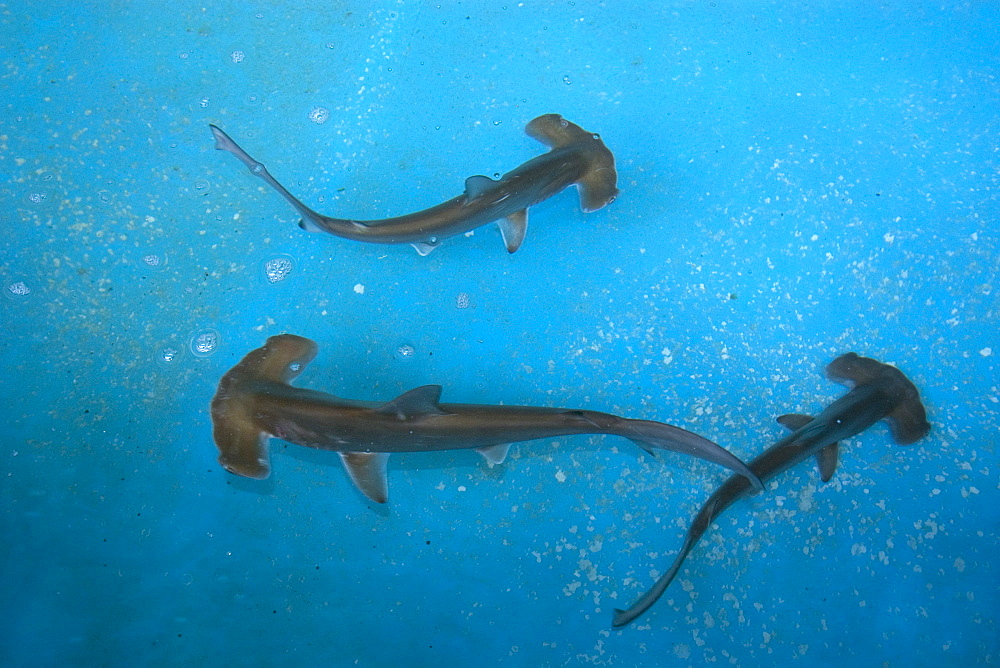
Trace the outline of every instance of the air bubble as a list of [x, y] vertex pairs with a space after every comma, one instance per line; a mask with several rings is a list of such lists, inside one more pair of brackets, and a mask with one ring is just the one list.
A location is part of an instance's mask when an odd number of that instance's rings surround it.
[[245, 52], [241, 50], [235, 50], [231, 52], [230, 57], [233, 63], [236, 64], [242, 63], [245, 60], [246, 56]]
[[211, 355], [217, 350], [220, 340], [220, 336], [217, 330], [213, 329], [205, 329], [193, 333], [190, 338], [190, 348], [193, 354], [198, 357], [206, 357]]
[[11, 299], [18, 300], [28, 297], [32, 291], [30, 287], [23, 281], [18, 280], [7, 283], [4, 288], [4, 295]]
[[322, 106], [314, 106], [308, 114], [308, 119], [317, 124], [323, 124], [329, 119], [330, 111]]
[[468, 293], [463, 292], [456, 295], [456, 308], [461, 309], [466, 309], [470, 307], [471, 303], [470, 297]]
[[52, 193], [46, 189], [33, 189], [24, 195], [23, 202], [32, 209], [40, 209], [47, 208], [54, 200]]
[[334, 42], [327, 42], [325, 45], [326, 48], [331, 50], [335, 48], [335, 46], [336, 46]]
[[113, 201], [114, 197], [113, 193], [107, 190], [101, 190], [97, 192], [97, 200], [103, 204], [109, 204]]
[[155, 359], [158, 364], [165, 367], [175, 366], [183, 356], [183, 349], [172, 344], [163, 344], [157, 348], [155, 355]]
[[406, 360], [414, 357], [416, 351], [413, 345], [406, 343], [401, 343], [396, 349], [394, 353], [394, 358], [401, 360]]
[[196, 179], [193, 184], [193, 190], [196, 195], [205, 195], [210, 189], [210, 184], [208, 180], [202, 179]]
[[141, 252], [139, 256], [139, 267], [152, 270], [158, 270], [164, 267], [167, 262], [167, 256], [164, 254], [156, 251], [149, 250]]
[[572, 82], [570, 77], [568, 76], [570, 75], [564, 75], [562, 78], [563, 83], [567, 85], [571, 85]]
[[294, 259], [290, 256], [283, 254], [266, 260], [263, 265], [263, 274], [267, 283], [274, 284], [284, 281], [293, 272], [295, 263]]
[[256, 93], [250, 93], [244, 96], [244, 105], [250, 107], [255, 107], [261, 105], [262, 99], [260, 95]]

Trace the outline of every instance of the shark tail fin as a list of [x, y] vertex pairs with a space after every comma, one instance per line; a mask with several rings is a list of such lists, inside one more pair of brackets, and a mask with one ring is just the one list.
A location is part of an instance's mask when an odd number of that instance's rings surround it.
[[723, 466], [745, 477], [759, 491], [763, 491], [763, 486], [759, 478], [739, 459], [717, 444], [694, 433], [672, 425], [653, 421], [618, 418], [623, 424], [610, 433], [616, 433], [628, 438], [648, 453], [655, 455], [655, 450], [669, 450], [709, 461]]
[[257, 479], [267, 478], [271, 472], [267, 446], [269, 435], [261, 430], [254, 421], [254, 390], [247, 385], [268, 382], [287, 384], [301, 373], [304, 368], [316, 355], [317, 345], [309, 339], [289, 334], [270, 337], [264, 346], [249, 353], [223, 376], [211, 404], [214, 440], [220, 453], [218, 461], [227, 470], [234, 474]]
[[[839, 442], [835, 442], [822, 448], [815, 455], [822, 482], [828, 482], [834, 474], [839, 461]], [[796, 431], [813, 421], [813, 416], [798, 414], [787, 414], [778, 417], [777, 421], [791, 431]]]
[[880, 382], [895, 403], [895, 407], [885, 418], [889, 425], [894, 441], [900, 445], [909, 445], [926, 435], [932, 427], [926, 418], [926, 409], [922, 403], [916, 386], [896, 367], [851, 352], [835, 358], [826, 368], [827, 375], [831, 380], [856, 387], [874, 382]]
[[576, 183], [579, 192], [581, 209], [585, 212], [595, 211], [614, 201], [619, 192], [617, 188], [617, 174], [614, 157], [598, 135], [587, 131], [557, 114], [545, 114], [534, 119], [524, 128], [528, 135], [553, 149], [565, 148], [571, 146], [578, 146], [586, 161], [587, 169]]

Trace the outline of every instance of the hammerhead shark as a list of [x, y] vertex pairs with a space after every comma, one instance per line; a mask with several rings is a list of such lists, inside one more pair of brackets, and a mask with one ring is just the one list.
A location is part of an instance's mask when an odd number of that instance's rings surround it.
[[385, 403], [351, 400], [289, 385], [318, 353], [314, 341], [293, 334], [271, 336], [263, 347], [253, 350], [223, 376], [211, 404], [214, 440], [220, 452], [219, 463], [234, 474], [261, 480], [270, 476], [268, 441], [271, 436], [299, 445], [338, 452], [353, 482], [364, 495], [379, 504], [387, 501], [386, 463], [390, 453], [475, 448], [491, 465], [504, 461], [511, 442], [578, 434], [609, 434], [627, 437], [651, 454], [658, 449], [675, 451], [717, 463], [748, 477], [748, 485], [762, 489], [761, 483], [740, 460], [715, 443], [683, 429], [659, 422], [629, 419], [595, 411], [554, 408], [439, 403], [441, 385], [417, 387]]
[[[815, 418], [806, 415], [790, 414], [779, 417], [778, 422], [793, 431], [749, 462], [749, 469], [763, 481], [767, 481], [812, 456], [816, 456], [821, 479], [826, 483], [833, 475], [839, 459], [839, 441], [857, 435], [883, 418], [888, 423], [893, 440], [899, 445], [909, 445], [926, 435], [931, 430], [916, 386], [897, 368], [851, 352], [835, 358], [825, 369], [829, 379], [854, 387], [849, 392], [832, 403]], [[612, 623], [616, 628], [630, 623], [655, 603], [675, 577], [688, 554], [716, 519], [734, 502], [753, 493], [747, 477], [731, 476], [715, 491], [695, 516], [682, 547], [669, 570], [627, 610], [615, 609]]]
[[497, 220], [508, 252], [513, 253], [521, 246], [527, 227], [527, 209], [575, 184], [578, 188], [581, 207], [585, 212], [595, 211], [612, 202], [618, 194], [614, 157], [597, 134], [591, 133], [555, 114], [546, 114], [533, 119], [525, 128], [526, 133], [551, 148], [549, 152], [534, 158], [505, 174], [498, 181], [479, 174], [466, 179], [464, 193], [439, 205], [403, 216], [365, 221], [327, 217], [306, 206], [269, 174], [265, 166], [250, 156], [229, 136], [215, 125], [209, 125], [216, 140], [215, 148], [230, 152], [288, 201], [302, 217], [299, 226], [309, 231], [321, 231], [352, 240], [384, 244], [410, 243], [420, 255], [427, 255], [445, 238], [464, 233]]

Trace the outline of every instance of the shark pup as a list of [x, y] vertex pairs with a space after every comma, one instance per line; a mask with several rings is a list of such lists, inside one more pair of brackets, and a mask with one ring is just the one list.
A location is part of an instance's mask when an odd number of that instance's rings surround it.
[[411, 244], [422, 255], [427, 255], [445, 238], [460, 234], [494, 221], [498, 222], [507, 249], [511, 254], [520, 247], [526, 233], [528, 208], [560, 192], [572, 184], [578, 187], [581, 207], [586, 212], [595, 211], [612, 202], [618, 194], [614, 157], [597, 135], [586, 131], [555, 113], [534, 118], [526, 127], [526, 133], [551, 148], [549, 152], [532, 159], [495, 180], [483, 175], [468, 177], [463, 194], [436, 206], [410, 214], [379, 220], [360, 221], [323, 216], [305, 205], [270, 175], [265, 167], [250, 156], [230, 137], [214, 124], [210, 126], [216, 141], [215, 148], [230, 152], [287, 200], [303, 216], [299, 226], [310, 231], [323, 231], [352, 240], [384, 244]]
[[262, 480], [270, 474], [268, 439], [273, 436], [300, 445], [339, 452], [352, 480], [365, 496], [379, 504], [387, 501], [386, 463], [390, 453], [474, 448], [491, 463], [503, 462], [511, 442], [578, 434], [608, 434], [625, 436], [650, 453], [658, 449], [671, 450], [712, 461], [749, 477], [747, 487], [761, 483], [740, 460], [716, 444], [686, 430], [659, 422], [627, 419], [600, 412], [552, 408], [438, 403], [442, 387], [435, 385], [421, 386], [385, 403], [348, 400], [317, 391], [293, 387], [289, 384], [317, 354], [317, 344], [306, 338], [288, 334], [270, 337], [264, 346], [251, 352], [223, 376], [211, 405], [214, 440], [220, 452], [219, 463], [234, 474]]
[[[826, 368], [827, 375], [831, 380], [854, 386], [847, 394], [835, 401], [815, 418], [803, 415], [785, 415], [778, 418], [779, 423], [794, 431], [749, 462], [749, 468], [764, 482], [814, 455], [817, 459], [821, 478], [825, 483], [833, 476], [838, 460], [839, 441], [857, 435], [883, 418], [888, 422], [893, 439], [899, 445], [911, 444], [927, 434], [930, 427], [916, 387], [895, 367], [848, 352], [834, 360]], [[720, 514], [736, 501], [751, 494], [751, 488], [742, 477], [733, 476], [726, 480], [701, 508], [692, 523], [681, 549], [669, 570], [641, 597], [627, 610], [615, 609], [612, 624], [616, 627], [626, 625], [645, 612], [663, 593], [677, 574], [687, 555]]]

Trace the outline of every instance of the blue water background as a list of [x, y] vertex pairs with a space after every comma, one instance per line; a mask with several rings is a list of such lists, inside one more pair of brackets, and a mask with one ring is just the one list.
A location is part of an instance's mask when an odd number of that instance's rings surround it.
[[[13, 2], [0, 7], [0, 281], [3, 428], [0, 663], [7, 665], [696, 665], [968, 665], [997, 663], [1000, 560], [998, 245], [1000, 126], [1000, 6], [994, 3], [736, 2], [179, 2]], [[894, 447], [882, 425], [844, 443], [840, 470], [826, 485], [807, 464], [776, 480], [767, 494], [736, 505], [696, 549], [662, 600], [630, 627], [611, 629], [611, 609], [629, 604], [668, 566], [696, 509], [727, 474], [719, 467], [669, 454], [656, 461], [621, 439], [577, 437], [518, 444], [502, 466], [489, 468], [471, 451], [401, 455], [390, 460], [390, 503], [377, 508], [352, 487], [335, 455], [272, 442], [273, 475], [264, 482], [236, 478], [218, 467], [207, 408], [219, 377], [243, 355], [281, 331], [314, 338], [321, 352], [297, 384], [357, 399], [387, 400], [419, 384], [442, 383], [445, 401], [584, 407], [682, 424], [749, 459], [782, 435], [775, 415], [817, 411], [844, 391], [821, 374], [833, 356], [851, 350], [897, 365], [921, 388], [934, 430], [913, 447]], [[551, 111], [600, 134], [617, 157], [621, 196], [606, 209], [583, 215], [572, 189], [533, 208], [525, 245], [509, 256], [493, 225], [445, 242], [431, 256], [304, 233], [290, 207], [213, 143], [207, 123], [223, 127], [309, 204], [328, 214], [370, 219], [412, 211], [456, 196], [469, 174], [502, 174], [545, 149], [522, 133], [529, 119]], [[287, 280], [269, 284], [262, 267], [279, 256], [295, 262]], [[219, 336], [212, 355], [194, 355], [191, 337], [210, 330]]]

